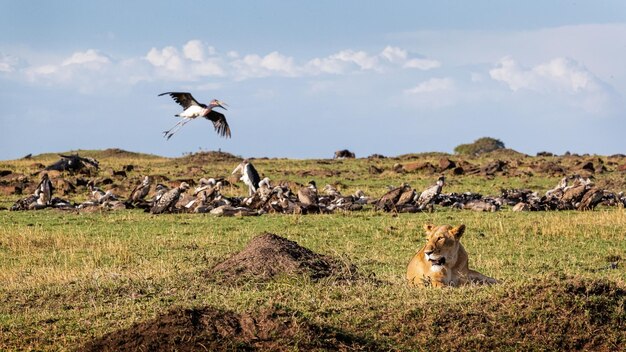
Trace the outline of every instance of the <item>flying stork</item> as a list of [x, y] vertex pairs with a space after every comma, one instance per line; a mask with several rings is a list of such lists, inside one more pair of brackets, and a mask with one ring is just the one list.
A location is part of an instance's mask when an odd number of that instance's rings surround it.
[[174, 116], [183, 118], [169, 130], [163, 132], [168, 141], [180, 128], [190, 121], [198, 117], [203, 117], [213, 122], [216, 132], [223, 137], [227, 138], [231, 138], [231, 132], [224, 114], [223, 114], [212, 109], [216, 107], [220, 107], [226, 110], [224, 102], [214, 99], [208, 105], [200, 103], [188, 92], [166, 92], [158, 95], [160, 96], [169, 95], [174, 99], [174, 101], [183, 107], [183, 112]]
[[257, 171], [254, 166], [250, 163], [248, 159], [244, 159], [233, 171], [232, 174], [235, 174], [239, 171], [242, 175], [240, 179], [242, 181], [248, 186], [249, 190], [249, 196], [252, 196], [256, 191], [259, 186], [259, 182], [261, 181], [260, 177]]

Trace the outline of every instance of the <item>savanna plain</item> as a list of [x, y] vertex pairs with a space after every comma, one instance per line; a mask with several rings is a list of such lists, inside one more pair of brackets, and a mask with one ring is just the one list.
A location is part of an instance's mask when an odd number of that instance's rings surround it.
[[[478, 212], [435, 206], [434, 212], [396, 213], [375, 211], [367, 205], [362, 211], [338, 211], [331, 214], [265, 214], [258, 216], [219, 217], [208, 214], [151, 214], [138, 209], [104, 210], [89, 212], [48, 209], [29, 211], [9, 211], [10, 206], [23, 195], [16, 194], [6, 181], [0, 195], [0, 337], [0, 350], [360, 350], [583, 350], [610, 351], [623, 350], [626, 343], [626, 214], [623, 207], [601, 205], [590, 211], [551, 211], [513, 212], [507, 205], [495, 212]], [[500, 152], [474, 157], [429, 153], [380, 158], [299, 160], [261, 158], [251, 159], [260, 174], [275, 182], [333, 184], [345, 195], [360, 189], [373, 198], [382, 196], [389, 186], [406, 182], [418, 190], [428, 187], [443, 173], [447, 177], [443, 193], [468, 191], [497, 196], [505, 188], [528, 188], [543, 194], [568, 173], [588, 171], [598, 186], [617, 192], [626, 190], [626, 156], [527, 156], [512, 152]], [[74, 151], [100, 161], [100, 170], [82, 178], [112, 180], [104, 187], [125, 198], [144, 175], [160, 175], [173, 187], [183, 181], [196, 182], [201, 177], [230, 177], [233, 185], [224, 189], [224, 194], [243, 196], [248, 190], [229, 174], [242, 159], [225, 153], [200, 152], [173, 159], [118, 150], [88, 151]], [[360, 275], [347, 278], [327, 277], [315, 280], [305, 276], [284, 275], [268, 280], [218, 280], [206, 272], [244, 248], [255, 236], [267, 232], [282, 236], [314, 252], [332, 257]], [[406, 264], [425, 242], [423, 224], [467, 225], [461, 241], [469, 254], [470, 267], [499, 280], [499, 284], [440, 289], [412, 287], [405, 282]], [[27, 159], [0, 161], [0, 169], [38, 183], [41, 167], [57, 161], [58, 154], [42, 154]], [[459, 174], [435, 168], [441, 157], [479, 167], [499, 159], [509, 167], [493, 174]], [[86, 186], [78, 186], [64, 197], [79, 202], [87, 198]], [[589, 160], [602, 169], [579, 170]], [[72, 181], [78, 176], [60, 172], [57, 176]], [[541, 167], [546, 164], [560, 166], [556, 171]], [[126, 169], [123, 177], [115, 171]]]

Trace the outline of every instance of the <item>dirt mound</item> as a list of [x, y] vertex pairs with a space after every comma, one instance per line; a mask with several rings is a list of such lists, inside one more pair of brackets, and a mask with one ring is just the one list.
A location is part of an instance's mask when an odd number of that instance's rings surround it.
[[[425, 350], [438, 349], [442, 346], [447, 350], [507, 350], [514, 346], [516, 350], [557, 350], [564, 351], [579, 350], [612, 351], [626, 342], [625, 321], [626, 289], [612, 281], [554, 277], [539, 280], [509, 289], [495, 297], [487, 297], [479, 303], [451, 310], [449, 304], [439, 302], [428, 307], [426, 311], [421, 307], [406, 314], [402, 320], [406, 335], [416, 334], [409, 344], [413, 346], [418, 345]], [[430, 340], [420, 340], [425, 336], [430, 336]], [[444, 309], [447, 314], [440, 314]]]
[[135, 324], [129, 328], [108, 334], [83, 346], [79, 351], [120, 351], [124, 350], [141, 351], [178, 351], [257, 350], [283, 351], [288, 350], [351, 350], [376, 349], [372, 343], [360, 338], [339, 332], [331, 328], [314, 325], [298, 314], [281, 309], [271, 308], [256, 314], [239, 314], [229, 311], [224, 311], [210, 306], [194, 309], [176, 308], [152, 320]]
[[287, 239], [271, 233], [264, 233], [253, 238], [244, 249], [209, 270], [208, 276], [229, 282], [236, 282], [242, 279], [254, 279], [265, 281], [277, 276], [285, 275], [290, 276], [303, 276], [315, 280], [330, 277], [334, 277], [340, 280], [352, 280], [358, 277], [356, 266], [328, 256], [318, 254]]
[[216, 162], [223, 161], [237, 163], [241, 162], [242, 158], [234, 155], [230, 153], [219, 151], [207, 151], [205, 152], [201, 152], [193, 153], [183, 156], [180, 160], [184, 161], [187, 165], [192, 164], [199, 164], [203, 165], [212, 162]]

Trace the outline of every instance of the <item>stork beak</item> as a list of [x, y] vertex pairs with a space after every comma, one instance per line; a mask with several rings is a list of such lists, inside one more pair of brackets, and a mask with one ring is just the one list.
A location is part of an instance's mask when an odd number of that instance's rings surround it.
[[216, 102], [218, 103], [218, 106], [226, 110], [229, 110], [224, 106], [228, 106], [229, 105], [224, 102], [220, 101]]

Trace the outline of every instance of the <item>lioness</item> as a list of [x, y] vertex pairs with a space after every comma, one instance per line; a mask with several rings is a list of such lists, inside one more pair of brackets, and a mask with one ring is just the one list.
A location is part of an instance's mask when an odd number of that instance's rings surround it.
[[439, 287], [446, 286], [458, 286], [470, 283], [489, 284], [498, 283], [495, 279], [488, 277], [468, 268], [468, 255], [459, 241], [465, 230], [465, 224], [453, 228], [449, 225], [435, 226], [427, 223], [424, 227], [428, 236], [427, 244], [418, 251], [408, 264], [406, 277], [411, 285], [419, 285]]

